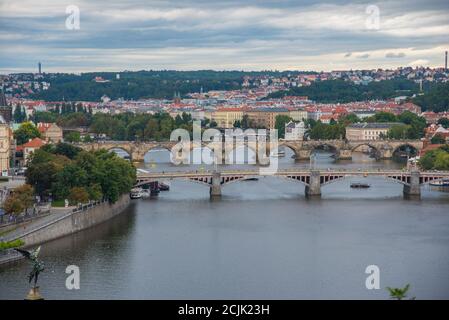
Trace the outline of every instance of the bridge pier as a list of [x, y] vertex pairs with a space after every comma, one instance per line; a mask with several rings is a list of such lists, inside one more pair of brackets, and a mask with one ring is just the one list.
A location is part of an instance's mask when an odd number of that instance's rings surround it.
[[220, 172], [214, 171], [212, 178], [210, 189], [210, 199], [222, 197], [221, 196], [221, 176]]
[[413, 199], [420, 198], [421, 193], [420, 182], [420, 172], [418, 171], [411, 171], [410, 176], [410, 183], [408, 184], [404, 184], [403, 189], [404, 198], [409, 199]]
[[339, 149], [336, 155], [336, 159], [341, 160], [352, 160], [352, 150], [350, 149]]
[[312, 150], [306, 149], [301, 149], [295, 153], [296, 157], [296, 160], [308, 160], [310, 159], [311, 151]]
[[311, 197], [320, 197], [321, 195], [321, 183], [320, 172], [317, 170], [312, 170], [310, 174], [310, 180], [308, 185], [306, 185], [305, 189], [305, 193], [306, 197], [310, 198]]

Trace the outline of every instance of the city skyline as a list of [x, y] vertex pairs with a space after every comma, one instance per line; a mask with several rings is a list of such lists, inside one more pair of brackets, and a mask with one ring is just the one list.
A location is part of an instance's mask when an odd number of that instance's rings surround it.
[[[244, 3], [229, 1], [211, 4], [204, 1], [176, 1], [144, 3], [136, 0], [125, 4], [114, 1], [76, 2], [46, 0], [36, 4], [29, 1], [18, 4], [8, 0], [0, 0], [0, 18], [2, 29], [0, 33], [0, 73], [36, 72], [38, 60], [42, 62], [42, 71], [47, 72], [70, 72], [140, 70], [200, 70], [204, 69], [257, 71], [268, 70], [287, 70], [322, 71], [360, 69], [390, 69], [409, 66], [444, 67], [444, 53], [449, 47], [447, 36], [449, 16], [449, 5], [444, 1], [406, 1], [379, 1], [375, 2], [363, 1], [354, 4], [346, 1], [322, 1], [316, 5], [309, 1], [284, 1], [280, 3], [248, 1]], [[70, 13], [66, 13], [66, 8], [74, 4], [80, 11], [80, 29], [70, 30], [66, 28], [66, 20]], [[377, 8], [379, 13], [377, 26], [375, 17]]]

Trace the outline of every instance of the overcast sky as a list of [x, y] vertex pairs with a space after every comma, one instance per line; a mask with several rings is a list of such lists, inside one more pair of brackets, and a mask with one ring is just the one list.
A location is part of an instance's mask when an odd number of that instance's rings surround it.
[[[331, 0], [323, 2], [311, 1], [250, 1], [224, 0], [218, 1], [188, 0], [184, 1], [104, 0], [0, 0], [0, 73], [36, 72], [38, 60], [42, 62], [44, 72], [67, 72], [177, 69], [182, 70], [212, 69], [219, 70], [325, 70], [387, 68], [422, 65], [431, 67], [444, 66], [444, 51], [449, 49], [449, 0], [365, 1], [347, 1]], [[76, 5], [80, 11], [80, 28], [71, 30], [66, 28], [66, 6]], [[376, 7], [379, 11], [378, 25], [376, 23]]]

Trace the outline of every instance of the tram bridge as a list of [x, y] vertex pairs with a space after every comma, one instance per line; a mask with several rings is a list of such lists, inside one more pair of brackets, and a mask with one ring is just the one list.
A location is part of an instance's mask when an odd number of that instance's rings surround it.
[[[429, 182], [449, 178], [449, 171], [419, 171], [415, 170], [411, 171], [395, 170], [365, 170], [357, 171], [335, 170], [328, 171], [293, 169], [286, 169], [284, 170], [279, 170], [267, 176], [274, 176], [299, 182], [305, 185], [305, 193], [308, 197], [321, 195], [321, 186], [344, 179], [348, 177], [362, 177], [379, 176], [403, 184], [403, 193], [405, 197], [420, 197], [420, 186]], [[136, 186], [140, 186], [162, 180], [185, 179], [200, 183], [209, 186], [211, 197], [217, 197], [221, 196], [221, 190], [224, 185], [234, 182], [267, 175], [263, 174], [260, 170], [231, 170], [229, 171], [187, 171], [165, 172], [138, 172]]]

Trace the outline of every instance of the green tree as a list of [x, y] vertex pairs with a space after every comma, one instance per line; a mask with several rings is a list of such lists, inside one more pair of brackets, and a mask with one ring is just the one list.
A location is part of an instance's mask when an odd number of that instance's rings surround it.
[[33, 205], [34, 201], [34, 191], [31, 185], [26, 184], [19, 187], [15, 188], [11, 194], [6, 198], [3, 204], [3, 208], [6, 213], [10, 214], [17, 215], [21, 213], [26, 210]]
[[434, 165], [434, 168], [438, 170], [449, 170], [449, 153], [445, 152], [441, 152], [437, 154]]
[[346, 126], [350, 124], [355, 123], [361, 122], [360, 118], [355, 114], [353, 113], [349, 113], [351, 114], [343, 115], [338, 119], [338, 121], [340, 124], [344, 124]]
[[81, 137], [79, 132], [77, 131], [71, 131], [65, 135], [64, 140], [68, 142], [81, 142]]
[[406, 125], [393, 125], [388, 131], [387, 133], [387, 137], [390, 139], [406, 139], [410, 128], [410, 126]]
[[68, 198], [70, 204], [72, 205], [76, 205], [80, 203], [85, 203], [89, 201], [89, 195], [85, 188], [83, 187], [74, 187], [70, 189], [70, 192]]
[[23, 212], [25, 208], [24, 207], [24, 206], [20, 200], [16, 195], [12, 194], [5, 199], [5, 200], [2, 206], [4, 210], [7, 214], [17, 215]]
[[55, 123], [59, 115], [53, 112], [35, 112], [32, 116], [31, 118], [34, 123], [36, 124], [40, 122], [49, 123]]
[[82, 141], [85, 143], [89, 143], [93, 141], [93, 140], [89, 134], [87, 134], [83, 136]]
[[26, 120], [26, 115], [25, 111], [20, 104], [17, 104], [14, 109], [13, 118], [16, 123], [21, 123]]
[[431, 143], [434, 144], [444, 144], [446, 140], [445, 137], [439, 134], [434, 135], [431, 139]]
[[389, 290], [390, 297], [391, 299], [402, 300], [406, 298], [409, 290], [410, 286], [408, 283], [404, 288], [393, 288], [387, 287], [388, 292]]
[[17, 145], [21, 145], [27, 142], [31, 139], [33, 139], [37, 137], [41, 138], [41, 135], [39, 131], [35, 125], [31, 122], [25, 122], [15, 131], [14, 132], [14, 136], [17, 142]]
[[442, 125], [443, 127], [447, 129], [448, 127], [449, 129], [449, 119], [447, 118], [441, 118], [438, 120], [438, 124]]
[[285, 136], [285, 126], [288, 122], [292, 121], [292, 118], [288, 116], [284, 115], [277, 115], [275, 119], [275, 129], [278, 130], [278, 138], [284, 138]]
[[367, 122], [395, 122], [397, 121], [397, 117], [393, 114], [388, 112], [382, 112], [384, 111], [376, 113], [374, 116], [372, 116], [367, 118], [366, 121]]
[[74, 159], [78, 154], [78, 153], [82, 151], [82, 149], [73, 145], [66, 143], [61, 142], [57, 144], [56, 145], [53, 152], [56, 154], [65, 156], [66, 157], [70, 159]]
[[89, 199], [97, 201], [102, 199], [103, 196], [103, 192], [101, 187], [99, 184], [95, 183], [88, 188], [89, 198]]
[[25, 184], [21, 186], [14, 189], [14, 193], [17, 194], [17, 197], [24, 207], [25, 211], [34, 204], [34, 190], [32, 186], [28, 184]]

